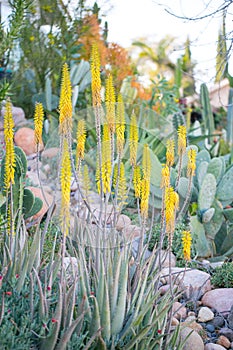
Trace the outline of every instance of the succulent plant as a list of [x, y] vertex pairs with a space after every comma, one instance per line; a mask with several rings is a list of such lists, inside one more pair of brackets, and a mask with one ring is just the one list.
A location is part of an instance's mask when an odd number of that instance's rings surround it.
[[[191, 231], [197, 238], [196, 248], [199, 256], [206, 257], [213, 256], [220, 253], [224, 255], [230, 255], [230, 247], [233, 243], [231, 235], [227, 239], [231, 241], [230, 245], [222, 244], [227, 235], [228, 226], [232, 222], [233, 218], [231, 207], [228, 206], [233, 202], [233, 166], [226, 167], [226, 162], [224, 157], [214, 157], [211, 159], [209, 152], [206, 150], [201, 150], [197, 155], [197, 164], [196, 174], [194, 181], [194, 187], [198, 193], [196, 216], [191, 216]], [[225, 250], [222, 248], [225, 246]]]

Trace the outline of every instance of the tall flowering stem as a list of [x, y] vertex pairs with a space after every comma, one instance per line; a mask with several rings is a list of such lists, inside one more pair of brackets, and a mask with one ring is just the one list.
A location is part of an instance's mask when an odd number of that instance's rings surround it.
[[189, 149], [187, 153], [188, 157], [187, 172], [187, 176], [189, 181], [188, 184], [188, 188], [187, 193], [184, 204], [183, 205], [180, 211], [178, 219], [179, 221], [182, 217], [183, 213], [185, 213], [188, 203], [190, 199], [192, 188], [192, 184], [193, 178], [195, 174], [196, 166], [196, 150], [191, 148], [192, 149]]
[[125, 169], [124, 164], [122, 161], [120, 164], [119, 170], [117, 165], [114, 169], [113, 185], [116, 191], [115, 194], [117, 200], [118, 198], [123, 206], [127, 197], [127, 187], [125, 173]]
[[169, 168], [170, 167], [174, 165], [175, 156], [175, 154], [174, 147], [175, 149], [175, 144], [173, 139], [169, 139], [166, 144], [167, 148], [166, 153], [166, 164]]
[[179, 158], [178, 173], [176, 183], [176, 190], [177, 190], [179, 182], [180, 176], [181, 176], [182, 162], [183, 156], [186, 150], [187, 143], [186, 136], [187, 138], [187, 133], [186, 128], [184, 125], [180, 125], [182, 126], [179, 126], [177, 131], [178, 135], [178, 152]]
[[111, 74], [107, 77], [106, 82], [106, 91], [105, 95], [106, 113], [106, 117], [109, 129], [111, 136], [115, 131], [115, 93], [113, 83], [112, 75]]
[[136, 165], [134, 169], [133, 177], [133, 181], [135, 196], [136, 198], [140, 198], [141, 194], [141, 170], [139, 165]]
[[85, 148], [86, 136], [86, 130], [85, 121], [86, 120], [82, 119], [78, 121], [77, 130], [77, 136], [76, 157], [76, 168], [77, 172], [79, 172], [80, 166], [81, 161], [84, 159]]
[[190, 231], [183, 231], [182, 234], [182, 238], [183, 254], [184, 258], [186, 261], [190, 261], [191, 257], [191, 249], [192, 239]]
[[124, 137], [125, 129], [125, 115], [124, 104], [123, 99], [121, 94], [119, 94], [118, 97], [117, 101], [116, 118], [116, 141], [117, 153], [119, 154], [119, 158], [123, 157], [122, 156], [125, 140], [125, 135]]
[[14, 123], [12, 113], [11, 101], [7, 100], [5, 108], [4, 121], [4, 131], [5, 147], [6, 151], [5, 160], [5, 187], [7, 191], [14, 182], [14, 178], [16, 162], [14, 148], [14, 133], [13, 129], [14, 127]]
[[61, 217], [62, 230], [65, 235], [68, 235], [70, 216], [70, 198], [71, 176], [71, 161], [70, 157], [68, 141], [64, 139], [62, 152], [61, 167], [60, 179], [61, 191], [61, 213], [60, 217]]
[[4, 121], [4, 129], [5, 151], [5, 166], [4, 183], [6, 191], [10, 191], [10, 199], [9, 204], [7, 201], [7, 209], [6, 211], [7, 215], [6, 219], [7, 223], [7, 232], [11, 239], [15, 232], [14, 228], [13, 201], [12, 184], [14, 184], [14, 180], [16, 161], [14, 147], [14, 130], [13, 132], [14, 124], [12, 112], [12, 108], [10, 100], [7, 100], [5, 108]]
[[102, 150], [102, 175], [103, 191], [105, 194], [111, 192], [111, 176], [112, 170], [111, 151], [111, 141], [108, 124], [104, 124], [103, 127], [103, 131]]
[[131, 117], [130, 125], [129, 138], [130, 159], [130, 162], [133, 167], [135, 167], [136, 163], [137, 156], [138, 142], [139, 138], [138, 133], [138, 129], [137, 120], [135, 114], [133, 113]]
[[68, 66], [66, 62], [63, 66], [62, 73], [61, 90], [60, 94], [59, 111], [59, 131], [63, 138], [65, 136], [69, 138], [69, 142], [70, 141], [72, 126], [72, 88], [70, 79]]
[[179, 206], [179, 197], [178, 195], [173, 188], [173, 187], [169, 186], [171, 187], [166, 188], [165, 195], [165, 217], [166, 227], [166, 231], [169, 237], [170, 247], [171, 247], [175, 227], [176, 213], [177, 210]]
[[[96, 44], [93, 44], [91, 54], [91, 71], [92, 81], [91, 85], [92, 91], [92, 104], [94, 109], [95, 117], [95, 122], [97, 138], [97, 167], [96, 172], [98, 180], [97, 178], [97, 187], [99, 187], [99, 191], [102, 197], [103, 192], [102, 175], [102, 161], [101, 156], [102, 152], [101, 147], [101, 87], [100, 64], [100, 57], [98, 48]], [[101, 204], [102, 206], [102, 201]]]
[[42, 142], [42, 135], [43, 125], [44, 115], [43, 104], [38, 102], [37, 102], [35, 106], [34, 119], [35, 137], [35, 143], [37, 147], [37, 150], [39, 150], [39, 146]]
[[146, 144], [145, 146], [144, 144], [142, 163], [142, 170], [143, 174], [141, 182], [141, 214], [143, 219], [146, 219], [148, 216], [149, 199], [150, 193], [150, 187], [151, 167], [151, 162], [149, 146]]

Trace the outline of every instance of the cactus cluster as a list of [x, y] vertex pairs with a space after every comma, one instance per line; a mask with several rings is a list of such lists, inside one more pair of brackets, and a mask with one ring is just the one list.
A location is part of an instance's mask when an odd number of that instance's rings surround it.
[[[226, 167], [226, 163], [224, 157], [218, 157], [211, 158], [207, 150], [201, 150], [197, 155], [197, 169], [193, 184], [195, 195], [193, 199], [197, 204], [197, 208], [196, 215], [191, 216], [191, 232], [197, 236], [197, 247], [198, 255], [204, 257], [212, 256], [217, 254], [228, 255], [231, 253], [232, 239], [228, 233], [229, 224], [233, 224], [233, 210], [230, 206], [233, 201], [233, 166]], [[227, 245], [225, 241], [229, 242]]]
[[[12, 184], [13, 204], [14, 216], [22, 214], [25, 219], [29, 218], [33, 216], [41, 210], [43, 204], [42, 200], [34, 195], [30, 189], [25, 188], [27, 167], [27, 159], [25, 153], [20, 147], [16, 146], [14, 147], [16, 162], [14, 178], [14, 183]], [[5, 182], [5, 157], [3, 157], [1, 165], [0, 184], [2, 190], [2, 194], [5, 196], [6, 195]], [[4, 215], [6, 212], [7, 202], [4, 202], [0, 208], [0, 210]]]

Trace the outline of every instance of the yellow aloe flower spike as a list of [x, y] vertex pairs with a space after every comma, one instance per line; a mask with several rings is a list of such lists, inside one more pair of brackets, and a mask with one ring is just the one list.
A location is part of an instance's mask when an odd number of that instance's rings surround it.
[[190, 261], [191, 257], [191, 249], [192, 239], [190, 231], [183, 231], [182, 234], [182, 238], [183, 252], [184, 258], [186, 261]]
[[143, 150], [142, 167], [143, 177], [141, 181], [141, 214], [144, 219], [148, 217], [149, 198], [150, 194], [150, 187], [151, 167], [151, 163], [150, 152], [149, 148], [147, 144], [145, 144]]
[[106, 91], [105, 95], [106, 113], [106, 117], [109, 129], [110, 134], [113, 134], [115, 131], [115, 93], [113, 83], [112, 75], [111, 74], [107, 77], [106, 82]]
[[68, 66], [66, 62], [63, 66], [62, 73], [61, 91], [60, 95], [59, 110], [60, 114], [59, 121], [59, 130], [60, 134], [65, 135], [70, 135], [72, 127], [72, 90]]
[[91, 67], [92, 85], [91, 83], [92, 91], [92, 99], [93, 107], [100, 107], [101, 105], [101, 86], [100, 67], [100, 59], [98, 47], [95, 43], [92, 47], [91, 58]]
[[67, 139], [64, 139], [64, 141], [62, 149], [61, 170], [60, 178], [61, 190], [61, 219], [62, 225], [65, 235], [68, 233], [69, 224], [70, 210], [70, 198], [71, 176], [71, 161], [69, 151], [69, 147]]
[[[166, 232], [172, 235], [175, 227], [175, 223], [176, 211], [178, 209], [179, 203], [179, 198], [178, 194], [174, 191], [173, 187], [167, 187], [165, 191], [165, 214], [166, 228]], [[171, 237], [170, 237], [171, 239], [173, 238]]]
[[179, 155], [183, 155], [186, 150], [186, 127], [183, 125], [182, 125], [178, 127], [178, 153]]
[[146, 219], [148, 216], [149, 201], [150, 189], [150, 183], [148, 179], [146, 178], [142, 178], [141, 183], [141, 204], [140, 206], [141, 210], [141, 214], [144, 219]]
[[141, 173], [140, 166], [138, 165], [136, 165], [134, 169], [133, 179], [133, 183], [134, 187], [135, 195], [136, 198], [140, 198], [141, 194]]
[[196, 150], [192, 149], [189, 149], [188, 152], [188, 158], [187, 173], [187, 177], [193, 177], [195, 175], [196, 165]]
[[137, 153], [138, 145], [138, 138], [139, 140], [138, 131], [137, 120], [135, 115], [133, 112], [130, 123], [129, 140], [130, 158], [130, 162], [132, 166], [135, 166], [136, 164]]
[[85, 121], [86, 120], [82, 119], [78, 121], [77, 130], [77, 138], [76, 157], [76, 167], [78, 168], [80, 160], [83, 160], [84, 158], [85, 147], [86, 135], [86, 130]]
[[35, 137], [35, 143], [38, 147], [42, 142], [42, 135], [43, 125], [44, 115], [43, 104], [38, 102], [35, 105], [34, 119]]
[[175, 148], [175, 144], [173, 139], [169, 139], [167, 142], [166, 147], [167, 145], [166, 158], [166, 165], [169, 167], [173, 166], [175, 157], [175, 153], [174, 148]]
[[14, 148], [14, 131], [13, 133], [14, 122], [12, 114], [12, 109], [10, 100], [7, 100], [5, 108], [4, 121], [4, 135], [6, 152], [5, 155], [5, 177], [4, 179], [5, 183], [5, 187], [7, 190], [10, 186], [10, 185], [14, 183], [14, 178], [16, 162]]
[[116, 115], [116, 135], [117, 153], [121, 155], [123, 151], [125, 139], [124, 132], [125, 134], [125, 115], [124, 104], [123, 99], [121, 94], [119, 94], [118, 97]]
[[166, 188], [170, 186], [170, 172], [169, 167], [168, 165], [164, 165], [161, 172], [162, 174], [161, 184], [160, 187], [162, 188]]
[[112, 169], [111, 156], [111, 143], [110, 138], [109, 129], [107, 124], [103, 124], [103, 133], [102, 152], [102, 176], [103, 188], [103, 192], [106, 193], [111, 191], [111, 173]]

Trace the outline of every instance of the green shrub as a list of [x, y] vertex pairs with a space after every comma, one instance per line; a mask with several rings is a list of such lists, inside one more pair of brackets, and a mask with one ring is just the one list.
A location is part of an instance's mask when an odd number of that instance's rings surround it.
[[231, 262], [227, 262], [222, 265], [223, 266], [218, 267], [213, 271], [213, 275], [211, 277], [211, 282], [215, 287], [224, 288], [233, 288], [233, 263]]

